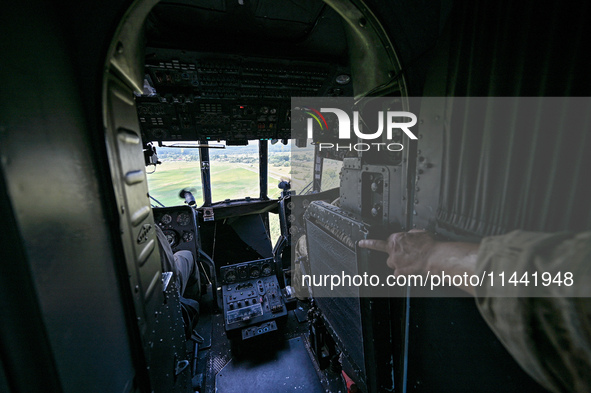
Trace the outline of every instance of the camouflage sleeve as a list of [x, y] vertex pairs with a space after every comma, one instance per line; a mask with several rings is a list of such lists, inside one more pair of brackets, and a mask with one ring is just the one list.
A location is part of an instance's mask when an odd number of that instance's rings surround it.
[[[591, 285], [591, 232], [546, 234], [521, 231], [515, 231], [505, 235], [485, 238], [479, 250], [477, 266], [477, 275], [486, 272], [511, 272], [515, 271], [544, 272], [572, 271], [574, 277], [584, 292], [566, 292], [557, 285], [551, 287], [547, 297], [536, 297], [530, 286], [506, 286], [502, 292], [489, 284], [476, 288], [476, 303], [483, 317], [500, 340], [525, 371], [546, 388], [555, 392], [591, 392], [591, 298], [584, 296]], [[576, 297], [565, 297], [565, 293]]]

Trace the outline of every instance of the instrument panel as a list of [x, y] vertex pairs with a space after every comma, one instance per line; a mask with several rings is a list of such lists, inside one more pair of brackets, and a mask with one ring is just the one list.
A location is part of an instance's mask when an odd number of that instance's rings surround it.
[[223, 266], [220, 269], [220, 273], [221, 281], [225, 284], [231, 284], [249, 279], [253, 279], [270, 276], [275, 273], [273, 258], [268, 258], [264, 259], [258, 260], [233, 265]]
[[264, 58], [147, 48], [144, 94], [136, 98], [139, 119], [143, 140], [155, 141], [224, 140], [236, 143], [254, 139], [289, 139], [291, 135], [290, 115], [291, 97], [336, 96], [352, 96], [353, 92], [349, 68], [342, 66], [317, 62]]
[[177, 206], [175, 207], [153, 208], [155, 223], [160, 226], [174, 252], [181, 250], [188, 250], [197, 255], [199, 240], [198, 229], [195, 210], [188, 206]]
[[277, 330], [277, 324], [273, 321], [287, 315], [287, 307], [284, 300], [275, 271], [273, 257], [249, 262], [220, 267], [220, 276], [223, 284], [222, 288], [223, 304], [226, 331], [241, 330], [242, 340]]
[[[223, 304], [226, 331], [242, 329], [242, 339], [276, 330], [276, 325], [267, 323], [287, 315], [287, 309], [277, 278], [274, 274], [273, 276], [250, 279], [232, 284], [226, 284], [222, 286]], [[256, 329], [248, 329], [253, 325], [257, 327]]]

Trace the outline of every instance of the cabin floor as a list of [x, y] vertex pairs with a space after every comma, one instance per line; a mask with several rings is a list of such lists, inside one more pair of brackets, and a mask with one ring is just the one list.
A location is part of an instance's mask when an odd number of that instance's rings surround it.
[[196, 331], [204, 340], [199, 345], [194, 384], [199, 392], [246, 393], [274, 392], [278, 393], [299, 391], [309, 393], [339, 392], [346, 393], [347, 389], [340, 371], [330, 369], [320, 370], [308, 342], [309, 326], [307, 315], [309, 303], [298, 300], [296, 308], [288, 312], [287, 318], [283, 322], [278, 324], [279, 330], [243, 341], [229, 338], [224, 327], [224, 315], [220, 312], [214, 312], [211, 291], [200, 301], [201, 315]]

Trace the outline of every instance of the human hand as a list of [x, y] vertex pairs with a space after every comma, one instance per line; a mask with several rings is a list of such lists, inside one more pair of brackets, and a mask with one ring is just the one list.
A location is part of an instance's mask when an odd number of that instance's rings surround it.
[[387, 261], [388, 266], [395, 270], [396, 274], [406, 275], [411, 274], [424, 274], [430, 269], [429, 260], [433, 253], [438, 243], [430, 232], [414, 229], [408, 232], [395, 233], [390, 236], [387, 241], [371, 239], [363, 240], [358, 242], [359, 247], [381, 251], [389, 254]]

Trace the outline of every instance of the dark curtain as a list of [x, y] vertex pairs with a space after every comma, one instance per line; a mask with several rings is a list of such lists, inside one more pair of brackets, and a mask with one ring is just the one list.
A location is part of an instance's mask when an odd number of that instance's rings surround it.
[[[582, 230], [591, 228], [591, 100], [583, 97], [591, 95], [589, 52], [591, 48], [589, 2], [570, 5], [562, 1], [542, 2], [527, 1], [461, 2], [456, 5], [449, 21], [449, 47], [445, 90], [448, 100], [444, 136], [442, 175], [437, 221], [437, 226], [477, 236], [500, 234], [517, 228], [536, 231]], [[464, 99], [458, 97], [489, 97]]]

